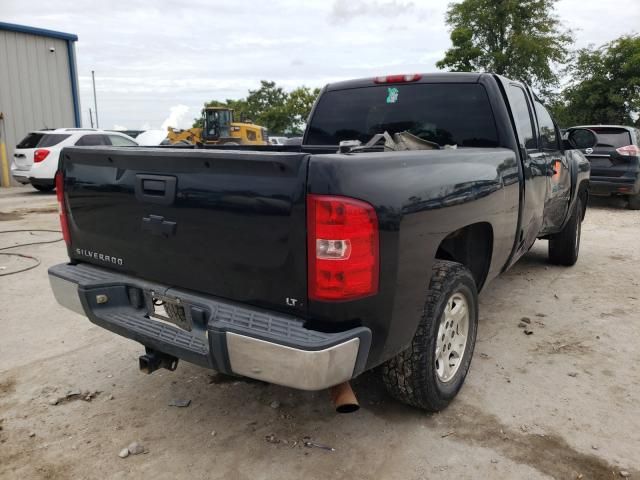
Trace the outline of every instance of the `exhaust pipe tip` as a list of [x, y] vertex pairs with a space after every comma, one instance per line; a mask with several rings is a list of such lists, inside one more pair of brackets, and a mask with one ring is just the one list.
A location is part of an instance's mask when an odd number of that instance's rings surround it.
[[360, 408], [359, 404], [355, 403], [348, 403], [342, 405], [336, 406], [336, 412], [341, 414], [352, 413], [358, 411]]
[[352, 413], [360, 409], [360, 407], [356, 397], [351, 387], [349, 382], [345, 382], [329, 389], [330, 396], [336, 412], [339, 413]]

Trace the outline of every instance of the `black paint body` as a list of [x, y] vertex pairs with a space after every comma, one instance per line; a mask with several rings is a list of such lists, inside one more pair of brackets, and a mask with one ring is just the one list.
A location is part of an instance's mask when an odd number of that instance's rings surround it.
[[[63, 150], [61, 168], [63, 172], [72, 243], [68, 251], [72, 261], [93, 263], [151, 281], [285, 313], [304, 319], [309, 329], [339, 331], [361, 325], [372, 329], [372, 342], [366, 366], [370, 369], [408, 346], [420, 318], [433, 264], [442, 241], [461, 228], [479, 224], [491, 230], [491, 245], [483, 285], [517, 261], [537, 239], [560, 231], [570, 215], [579, 193], [588, 188], [589, 164], [581, 153], [571, 150], [546, 151], [520, 147], [505, 88], [511, 81], [491, 74], [440, 74], [422, 76], [421, 83], [481, 83], [487, 91], [499, 135], [500, 148], [462, 148], [447, 150], [338, 154], [333, 147], [244, 148], [175, 149], [74, 147]], [[373, 296], [349, 302], [307, 302], [307, 261], [305, 197], [307, 193], [350, 196], [371, 203], [377, 212], [380, 231], [380, 266], [379, 293]], [[372, 80], [360, 80], [327, 86], [324, 90], [368, 87]], [[153, 182], [154, 175], [164, 177], [165, 186]], [[562, 165], [561, 172], [554, 172], [555, 161]], [[533, 97], [529, 89], [524, 87], [531, 102]]]

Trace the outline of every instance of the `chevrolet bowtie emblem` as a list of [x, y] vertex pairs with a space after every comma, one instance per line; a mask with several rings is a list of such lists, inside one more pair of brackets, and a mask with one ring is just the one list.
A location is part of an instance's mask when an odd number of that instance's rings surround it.
[[175, 234], [177, 224], [176, 222], [164, 220], [164, 217], [156, 215], [150, 215], [147, 217], [142, 217], [142, 230], [150, 233], [153, 235], [167, 238]]

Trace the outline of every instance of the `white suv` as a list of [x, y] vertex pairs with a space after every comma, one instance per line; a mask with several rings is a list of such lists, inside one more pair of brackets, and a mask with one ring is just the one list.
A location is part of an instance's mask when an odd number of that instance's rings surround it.
[[139, 145], [130, 137], [117, 132], [94, 129], [70, 128], [62, 128], [53, 130], [45, 130], [30, 132], [16, 147], [11, 167], [11, 173], [14, 179], [23, 184], [30, 184], [39, 191], [52, 191], [55, 186], [54, 180], [58, 167], [60, 152], [65, 146], [135, 146]]

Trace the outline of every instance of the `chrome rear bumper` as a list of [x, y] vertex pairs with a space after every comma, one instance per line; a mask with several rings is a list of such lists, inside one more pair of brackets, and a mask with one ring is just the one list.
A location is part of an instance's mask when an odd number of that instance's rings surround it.
[[[168, 288], [87, 264], [71, 265], [63, 264], [52, 267], [49, 271], [50, 284], [57, 302], [71, 310], [87, 316], [93, 323], [159, 351], [205, 367], [303, 390], [321, 390], [349, 380], [363, 371], [370, 346], [371, 333], [368, 328], [360, 327], [337, 333], [327, 333], [306, 329], [301, 319], [248, 306], [235, 304], [212, 297]], [[162, 296], [179, 299], [191, 327], [190, 331], [150, 317], [146, 300], [154, 292], [162, 292]]]
[[237, 374], [273, 383], [305, 390], [319, 390], [339, 384], [352, 378], [358, 354], [360, 341], [357, 337], [319, 351], [302, 350], [230, 332], [226, 336], [227, 350], [232, 371]]

